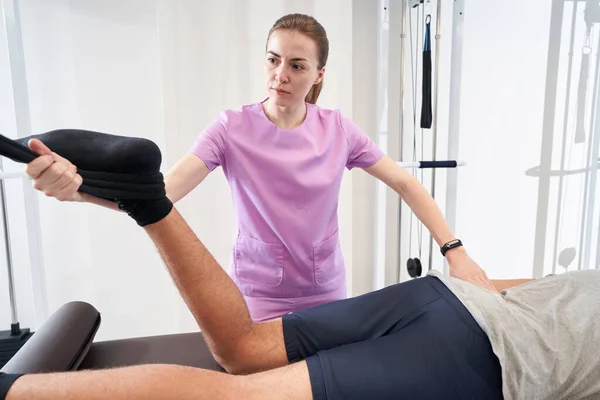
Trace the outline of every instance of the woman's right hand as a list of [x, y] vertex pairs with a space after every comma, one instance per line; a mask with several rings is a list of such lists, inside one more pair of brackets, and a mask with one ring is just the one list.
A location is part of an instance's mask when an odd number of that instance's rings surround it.
[[61, 201], [75, 201], [80, 202], [84, 201], [83, 195], [78, 190], [82, 183], [82, 178], [77, 172], [77, 168], [70, 162], [52, 151], [38, 139], [33, 139], [28, 142], [30, 149], [41, 155], [27, 165], [25, 171], [32, 181], [35, 189], [44, 193], [49, 197], [53, 197]]

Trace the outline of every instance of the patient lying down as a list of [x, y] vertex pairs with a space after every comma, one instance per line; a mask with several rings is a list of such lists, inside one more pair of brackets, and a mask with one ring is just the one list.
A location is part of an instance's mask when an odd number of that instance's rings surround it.
[[[11, 382], [6, 399], [152, 399], [167, 398], [188, 399], [346, 399], [439, 398], [576, 399], [600, 396], [600, 359], [597, 355], [600, 333], [597, 309], [600, 299], [600, 271], [594, 270], [567, 273], [534, 281], [506, 290], [502, 296], [472, 284], [443, 276], [435, 272], [424, 278], [396, 285], [365, 295], [305, 310], [260, 325], [251, 322], [241, 297], [174, 208], [167, 217], [145, 229], [161, 252], [176, 282], [203, 330], [215, 356], [231, 374], [176, 366], [152, 365], [106, 370], [2, 377], [5, 394]], [[194, 274], [199, 276], [188, 284]]]
[[[156, 246], [182, 296], [199, 325], [215, 359], [226, 369], [225, 373], [172, 365], [146, 365], [106, 370], [18, 375], [0, 374], [0, 399], [205, 399], [351, 400], [356, 399], [579, 399], [600, 397], [600, 322], [598, 315], [600, 300], [600, 270], [590, 270], [566, 273], [532, 281], [496, 282], [502, 294], [433, 271], [426, 277], [395, 285], [364, 295], [300, 311], [264, 323], [256, 323], [251, 320], [243, 298], [235, 284], [217, 263], [174, 207], [154, 208], [151, 202], [140, 201], [118, 205], [140, 224]], [[52, 180], [57, 170], [36, 159], [27, 168]], [[153, 223], [139, 223], [138, 217]]]

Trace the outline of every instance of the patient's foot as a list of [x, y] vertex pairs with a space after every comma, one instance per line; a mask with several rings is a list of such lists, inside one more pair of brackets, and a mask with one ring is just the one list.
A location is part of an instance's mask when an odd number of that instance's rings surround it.
[[77, 191], [115, 202], [121, 210], [125, 211], [141, 226], [158, 222], [168, 214], [174, 206], [166, 196], [163, 176], [160, 171], [162, 156], [159, 148], [155, 143], [147, 139], [121, 136], [84, 130], [62, 129], [14, 140], [0, 136], [0, 154], [22, 163], [30, 163], [40, 155], [27, 147], [30, 139], [38, 139], [53, 152], [77, 166], [77, 173], [83, 179]]
[[156, 200], [165, 196], [164, 180], [160, 170], [162, 159], [160, 150], [155, 143], [147, 139], [121, 136], [85, 130], [69, 129], [61, 129], [13, 140], [0, 135], [0, 154], [22, 163], [29, 163], [38, 156], [28, 148], [28, 141], [34, 138], [38, 139], [53, 151], [77, 166], [77, 171], [83, 179], [80, 191], [98, 197], [109, 199], [141, 199]]

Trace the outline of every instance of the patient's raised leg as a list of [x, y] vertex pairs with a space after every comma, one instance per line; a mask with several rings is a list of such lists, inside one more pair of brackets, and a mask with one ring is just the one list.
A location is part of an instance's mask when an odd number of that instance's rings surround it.
[[[288, 364], [284, 345], [281, 320], [258, 324], [252, 322], [244, 300], [237, 287], [188, 226], [163, 192], [158, 191], [159, 195], [148, 199], [142, 196], [114, 197], [113, 201], [147, 231], [163, 258], [173, 279], [200, 327], [211, 350], [218, 362], [230, 372], [245, 373], [274, 368]], [[40, 156], [27, 163], [27, 172], [37, 184], [44, 186], [54, 183], [72, 191], [73, 169], [67, 158], [52, 155], [51, 150], [35, 138], [29, 144]], [[123, 141], [128, 140], [94, 132], [94, 138], [107, 146], [115, 140]], [[95, 164], [96, 169], [104, 171], [115, 166]], [[129, 172], [134, 175], [137, 170], [135, 165], [129, 165]], [[62, 136], [56, 135], [55, 141], [59, 143]], [[114, 196], [119, 196], [125, 193], [117, 192]], [[160, 152], [154, 157], [160, 160]]]
[[218, 362], [231, 373], [247, 373], [276, 368], [288, 364], [285, 346], [281, 319], [260, 323], [253, 322], [245, 302], [239, 289], [198, 238], [174, 207], [168, 216], [156, 223], [143, 227], [157, 248], [184, 300], [194, 316], [204, 335], [208, 345]]

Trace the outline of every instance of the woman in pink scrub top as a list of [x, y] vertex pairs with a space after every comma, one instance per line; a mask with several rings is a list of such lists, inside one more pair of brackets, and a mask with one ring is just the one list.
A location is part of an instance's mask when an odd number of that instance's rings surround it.
[[[344, 261], [340, 248], [337, 209], [344, 168], [362, 168], [397, 191], [431, 232], [440, 246], [455, 239], [431, 196], [414, 178], [383, 153], [363, 131], [338, 111], [321, 108], [316, 103], [322, 88], [329, 48], [325, 29], [313, 18], [305, 15], [293, 14], [280, 18], [270, 30], [267, 40], [264, 67], [268, 97], [261, 101], [223, 112], [198, 136], [190, 151], [167, 175], [166, 182], [168, 195], [174, 202], [186, 195], [217, 167], [221, 166], [230, 185], [237, 218], [237, 234], [231, 258], [230, 273], [244, 296], [254, 320], [271, 319], [293, 311], [346, 297], [346, 282]], [[453, 273], [487, 282], [484, 272], [471, 260], [461, 247], [446, 253]]]
[[[313, 17], [292, 13], [275, 22], [268, 35], [264, 60], [267, 95], [262, 101], [243, 106], [236, 110], [225, 110], [198, 136], [190, 150], [167, 174], [165, 180], [167, 195], [174, 204], [201, 183], [211, 171], [221, 166], [230, 185], [237, 218], [237, 234], [232, 253], [230, 272], [245, 298], [253, 319], [259, 321], [270, 319], [301, 309], [344, 298], [346, 294], [344, 261], [340, 246], [337, 211], [340, 187], [344, 169], [360, 168], [384, 182], [404, 199], [441, 247], [455, 239], [435, 202], [422, 185], [382, 152], [362, 130], [338, 111], [320, 108], [316, 103], [322, 88], [329, 48], [325, 30]], [[494, 288], [485, 274], [460, 245], [445, 253], [453, 276]], [[99, 202], [85, 194], [73, 193], [70, 200]]]

